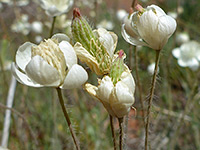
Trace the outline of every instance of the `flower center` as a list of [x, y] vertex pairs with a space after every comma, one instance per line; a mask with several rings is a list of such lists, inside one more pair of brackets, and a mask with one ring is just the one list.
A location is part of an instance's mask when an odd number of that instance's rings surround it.
[[48, 39], [43, 42], [43, 41], [37, 46], [33, 46], [32, 49], [32, 57], [36, 56], [37, 55], [41, 56], [47, 63], [56, 69], [59, 73], [62, 82], [64, 80], [67, 72], [66, 71], [67, 66], [66, 65], [65, 58], [63, 53], [60, 49], [58, 45], [58, 41], [54, 39]]

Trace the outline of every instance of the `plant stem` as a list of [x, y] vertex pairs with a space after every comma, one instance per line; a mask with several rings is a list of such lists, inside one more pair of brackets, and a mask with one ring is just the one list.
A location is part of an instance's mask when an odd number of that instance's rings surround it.
[[49, 36], [50, 38], [53, 34], [55, 22], [56, 20], [56, 16], [54, 16], [53, 19], [50, 32]]
[[114, 150], [117, 150], [116, 143], [116, 138], [114, 129], [113, 118], [110, 114], [109, 117], [110, 115], [110, 122], [112, 135], [112, 138], [114, 146]]
[[120, 131], [119, 134], [119, 149], [122, 150], [123, 150], [123, 118], [118, 118]]
[[140, 81], [138, 70], [138, 53], [137, 46], [133, 46], [136, 48], [134, 48], [134, 52], [135, 56], [134, 54], [135, 65], [136, 79], [137, 84], [136, 84], [138, 88], [139, 92], [139, 98], [142, 110], [142, 115], [143, 123], [145, 126], [145, 119], [144, 115], [145, 117], [144, 109], [144, 105], [142, 97], [142, 90], [141, 86]]
[[80, 150], [79, 143], [77, 138], [72, 127], [72, 125], [69, 117], [65, 107], [64, 102], [62, 95], [61, 90], [60, 88], [56, 88], [58, 95], [60, 104], [62, 108], [62, 110], [64, 114], [66, 120], [69, 128], [70, 130], [70, 132], [72, 136], [73, 140], [77, 150]]
[[147, 119], [145, 127], [145, 150], [148, 150], [148, 140], [149, 130], [150, 114], [152, 103], [152, 99], [153, 101], [155, 87], [156, 83], [156, 79], [158, 68], [159, 61], [160, 57], [160, 54], [161, 50], [156, 50], [156, 62], [153, 76], [151, 86], [150, 95], [148, 101], [147, 117]]

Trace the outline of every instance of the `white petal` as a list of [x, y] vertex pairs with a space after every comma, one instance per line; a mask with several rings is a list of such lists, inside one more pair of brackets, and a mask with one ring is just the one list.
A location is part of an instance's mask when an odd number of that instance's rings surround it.
[[132, 72], [124, 71], [121, 76], [121, 82], [123, 82], [130, 90], [134, 95], [135, 89], [135, 82], [131, 73]]
[[25, 74], [19, 71], [16, 67], [14, 63], [12, 63], [11, 68], [12, 73], [16, 79], [16, 80], [22, 84], [33, 87], [43, 87], [43, 85], [38, 84], [34, 82]]
[[37, 83], [38, 83], [45, 86], [58, 87], [60, 84], [61, 80], [58, 72], [55, 68], [51, 66], [41, 57], [37, 55], [33, 57], [26, 67], [25, 72], [26, 70], [26, 73], [31, 79]]
[[133, 45], [136, 45], [147, 46], [147, 44], [139, 40], [137, 36], [135, 37], [130, 36], [126, 31], [125, 28], [125, 24], [123, 24], [122, 27], [121, 33], [123, 37], [126, 41], [127, 42]]
[[112, 82], [110, 77], [109, 76], [105, 76], [101, 81], [100, 85], [98, 87], [97, 95], [99, 98], [100, 99], [104, 102], [110, 103], [109, 102], [109, 98], [114, 86]]
[[151, 5], [147, 7], [148, 10], [152, 9], [152, 8], [156, 10], [156, 13], [158, 17], [159, 17], [167, 14], [159, 7], [155, 5]]
[[159, 18], [158, 29], [161, 35], [166, 37], [167, 38], [168, 38], [173, 34], [175, 30], [177, 25], [175, 19], [167, 15], [165, 16], [163, 16]]
[[85, 71], [83, 67], [77, 64], [76, 64], [74, 65], [73, 65], [71, 69], [69, 71], [64, 81], [63, 85], [61, 85], [61, 88], [64, 89], [68, 89], [77, 88], [81, 86], [83, 84], [88, 80], [88, 75], [86, 71]]
[[51, 38], [53, 39], [57, 39], [59, 43], [62, 41], [68, 41], [69, 43], [70, 39], [67, 35], [60, 33], [56, 33], [58, 34], [54, 34]]
[[188, 62], [188, 66], [194, 71], [196, 71], [199, 67], [199, 62], [194, 58], [192, 59]]
[[31, 59], [31, 47], [35, 45], [29, 42], [27, 42], [25, 43], [18, 48], [16, 55], [16, 63], [18, 67], [24, 71], [25, 71], [25, 68], [27, 64], [28, 64]]
[[134, 102], [135, 101], [134, 97], [132, 93], [129, 89], [123, 82], [119, 81], [116, 85], [114, 89], [114, 93], [111, 94], [114, 94], [116, 98], [110, 98], [110, 104], [117, 117], [120, 118], [124, 116], [129, 112], [130, 108]]
[[172, 50], [172, 53], [174, 57], [179, 58], [180, 56], [180, 48], [176, 48]]
[[75, 64], [77, 63], [77, 57], [75, 52], [74, 49], [70, 43], [66, 41], [61, 41], [63, 42], [59, 43], [59, 47], [63, 53], [65, 57], [66, 65], [67, 65], [69, 69]]
[[109, 32], [103, 28], [99, 28], [97, 31], [99, 36], [99, 39], [101, 43], [105, 48], [110, 56], [112, 57], [114, 53], [115, 48], [114, 46], [114, 42], [113, 38]]

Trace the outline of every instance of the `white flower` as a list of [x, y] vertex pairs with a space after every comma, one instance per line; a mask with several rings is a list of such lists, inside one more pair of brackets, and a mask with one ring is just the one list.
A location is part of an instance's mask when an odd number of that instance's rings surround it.
[[176, 12], [168, 12], [167, 14], [173, 18], [176, 19], [178, 15], [177, 14]]
[[116, 14], [119, 21], [123, 21], [126, 15], [127, 17], [128, 13], [125, 11], [127, 10], [121, 9], [117, 11], [117, 14]]
[[38, 34], [35, 38], [35, 42], [38, 43], [40, 43], [42, 41], [42, 37], [39, 35]]
[[109, 114], [115, 117], [120, 118], [121, 118], [126, 115], [129, 111], [135, 100], [134, 98], [135, 84], [134, 80], [130, 72], [128, 71], [124, 71], [121, 76], [121, 80], [119, 81], [114, 85], [110, 77], [108, 76], [104, 76], [102, 80], [99, 80], [99, 84], [98, 87], [92, 85], [88, 83], [85, 86], [85, 88], [89, 94], [98, 99], [104, 106], [107, 110]]
[[30, 31], [31, 27], [30, 23], [28, 21], [29, 18], [28, 15], [24, 14], [18, 19], [20, 20], [15, 20], [13, 24], [11, 25], [11, 29], [13, 32], [22, 33], [24, 35], [28, 35]]
[[103, 47], [105, 48], [106, 52], [102, 53], [101, 46], [98, 50], [100, 51], [95, 53], [99, 54], [96, 57], [92, 55], [83, 47], [81, 43], [77, 42], [74, 46], [74, 48], [78, 56], [81, 61], [86, 63], [90, 68], [93, 71], [98, 75], [102, 75], [109, 72], [109, 70], [103, 70], [105, 69], [109, 69], [110, 64], [114, 59], [114, 52], [117, 44], [117, 40], [118, 38], [116, 34], [112, 32], [108, 32], [108, 31], [102, 28], [100, 28], [96, 30], [93, 30], [93, 32], [98, 38], [98, 39]]
[[43, 24], [42, 23], [38, 21], [34, 21], [31, 25], [31, 28], [33, 32], [38, 33], [42, 33], [43, 29]]
[[122, 35], [126, 41], [133, 45], [138, 45], [147, 46], [153, 49], [157, 50], [161, 50], [164, 46], [168, 40], [169, 38], [174, 32], [176, 28], [176, 21], [171, 17], [165, 14], [165, 12], [159, 7], [155, 5], [148, 6], [146, 9], [142, 8], [142, 7], [137, 5], [139, 10], [139, 11], [135, 12], [126, 18], [124, 23], [122, 26]]
[[[148, 67], [147, 69], [150, 74], [153, 75], [154, 73], [155, 67], [155, 63], [151, 63]], [[159, 73], [159, 69], [158, 67], [158, 71]]]
[[112, 30], [114, 28], [114, 24], [110, 21], [103, 19], [105, 20], [102, 20], [98, 25], [97, 23], [97, 28], [104, 28], [108, 30]]
[[12, 65], [12, 72], [15, 77], [19, 82], [28, 86], [37, 87], [41, 87], [45, 86], [50, 87], [59, 87], [65, 89], [76, 88], [85, 83], [88, 78], [87, 72], [79, 65], [77, 63], [77, 57], [73, 48], [69, 42], [69, 38], [63, 34], [55, 34], [52, 38], [40, 43], [38, 46], [33, 44], [34, 43], [27, 42], [20, 46], [16, 54], [16, 66], [14, 62]]
[[18, 6], [25, 6], [29, 4], [29, 0], [19, 0], [15, 1], [15, 4], [13, 0], [1, 0], [2, 3], [7, 3], [5, 4], [11, 5], [16, 4]]
[[178, 64], [182, 67], [188, 67], [192, 69], [193, 70], [197, 70], [199, 66], [200, 56], [200, 44], [198, 42], [194, 41], [189, 41], [189, 42], [182, 44], [179, 48], [175, 48], [172, 52], [173, 56], [177, 58], [178, 60]]
[[176, 36], [176, 41], [178, 45], [180, 45], [189, 41], [190, 39], [190, 38], [188, 34], [189, 33], [183, 32], [179, 33], [177, 33]]
[[73, 4], [74, 0], [39, 0], [41, 1], [41, 5], [43, 9], [45, 9], [47, 15], [52, 16], [58, 16], [69, 11]]

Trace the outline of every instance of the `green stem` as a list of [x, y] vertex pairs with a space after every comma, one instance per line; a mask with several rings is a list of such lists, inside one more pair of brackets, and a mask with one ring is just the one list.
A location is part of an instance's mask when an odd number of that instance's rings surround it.
[[138, 70], [138, 53], [137, 46], [135, 46], [134, 50], [135, 56], [134, 54], [135, 59], [134, 57], [135, 61], [135, 65], [136, 79], [137, 84], [136, 84], [138, 88], [139, 92], [139, 98], [142, 110], [142, 115], [143, 123], [145, 126], [145, 119], [144, 115], [145, 117], [144, 109], [144, 105], [142, 97], [142, 90], [141, 86], [140, 81]]
[[122, 150], [123, 150], [123, 118], [118, 118], [120, 131], [119, 134], [119, 149]]
[[77, 150], [80, 150], [79, 143], [77, 138], [72, 127], [72, 125], [69, 117], [65, 107], [64, 102], [62, 95], [61, 90], [60, 88], [56, 88], [58, 95], [60, 104], [62, 108], [62, 110], [64, 114], [66, 120], [69, 128], [70, 130], [70, 132], [72, 136], [73, 140]]
[[52, 37], [54, 29], [55, 22], [56, 20], [56, 16], [54, 16], [53, 19], [50, 32], [49, 37]]
[[110, 114], [109, 117], [110, 115], [110, 122], [112, 135], [113, 142], [114, 146], [114, 150], [117, 150], [116, 143], [116, 138], [114, 129], [113, 118]]
[[156, 78], [158, 70], [159, 61], [160, 57], [160, 54], [161, 50], [156, 50], [156, 61], [155, 68], [152, 80], [150, 94], [148, 101], [147, 117], [147, 119], [145, 127], [145, 150], [148, 150], [148, 140], [149, 130], [150, 114], [152, 104], [153, 96], [154, 98], [154, 93], [156, 82]]

